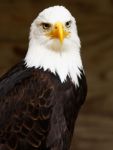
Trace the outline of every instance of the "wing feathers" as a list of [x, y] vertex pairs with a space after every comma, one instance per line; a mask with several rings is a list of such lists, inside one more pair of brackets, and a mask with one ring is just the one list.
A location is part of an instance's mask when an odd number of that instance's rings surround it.
[[14, 68], [5, 75], [4, 76], [0, 81], [0, 121], [0, 150], [20, 150], [19, 147], [25, 147], [25, 150], [31, 150], [35, 148], [39, 148], [41, 146], [45, 139], [47, 135], [49, 128], [49, 121], [51, 114], [51, 103], [50, 97], [52, 90], [51, 86], [48, 80], [42, 79], [45, 76], [41, 76], [41, 73], [37, 71], [37, 74], [33, 68], [29, 69], [29, 71], [21, 65], [19, 66], [14, 66], [17, 68]]
[[22, 62], [16, 66], [12, 69], [0, 79], [0, 150], [50, 150], [48, 149], [57, 150], [68, 150], [70, 143], [73, 131], [75, 121], [79, 110], [85, 99], [86, 94], [87, 90], [85, 76], [81, 70], [81, 78], [78, 79], [80, 84], [80, 86], [76, 88], [71, 81], [69, 77], [68, 77], [66, 82], [62, 84], [57, 76], [53, 75], [49, 71], [45, 72], [41, 69], [28, 68], [28, 70]]

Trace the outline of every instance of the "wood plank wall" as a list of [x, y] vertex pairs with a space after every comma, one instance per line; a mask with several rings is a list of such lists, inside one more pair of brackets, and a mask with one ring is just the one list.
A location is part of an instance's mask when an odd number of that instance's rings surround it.
[[63, 5], [70, 9], [73, 14], [76, 18], [78, 27], [79, 35], [81, 39], [82, 46], [81, 50], [81, 54], [83, 59], [85, 69], [88, 83], [88, 94], [87, 99], [79, 115], [76, 125], [76, 130], [74, 134], [72, 143], [71, 150], [113, 150], [113, 0], [64, 0], [60, 1], [56, 0], [55, 1], [49, 0], [44, 1], [44, 0], [39, 1], [37, 0], [0, 0], [0, 74], [2, 75], [9, 68], [23, 58], [27, 50], [28, 44], [29, 27], [33, 19], [37, 16], [38, 12], [47, 7], [58, 4]]

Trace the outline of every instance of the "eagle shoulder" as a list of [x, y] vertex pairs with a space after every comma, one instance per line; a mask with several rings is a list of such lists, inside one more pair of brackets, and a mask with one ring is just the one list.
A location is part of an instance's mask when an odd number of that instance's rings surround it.
[[7, 150], [14, 149], [12, 150], [20, 149], [31, 150], [37, 148], [46, 146], [45, 145], [45, 140], [50, 127], [49, 124], [51, 113], [52, 101], [53, 95], [52, 97], [53, 90], [54, 90], [52, 85], [48, 78], [48, 74], [46, 77], [42, 72], [42, 70], [38, 69], [31, 68], [29, 69], [24, 67], [23, 63], [17, 65], [2, 77], [0, 81], [0, 148]]

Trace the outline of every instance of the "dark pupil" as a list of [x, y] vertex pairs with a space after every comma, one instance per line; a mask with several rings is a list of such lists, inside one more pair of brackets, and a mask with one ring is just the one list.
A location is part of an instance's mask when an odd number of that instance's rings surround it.
[[69, 20], [67, 23], [66, 21], [66, 26], [70, 26], [70, 22], [71, 23]]
[[69, 23], [69, 22], [66, 23], [68, 27]]
[[50, 26], [50, 24], [46, 23], [44, 23], [43, 26], [45, 28], [49, 28]]

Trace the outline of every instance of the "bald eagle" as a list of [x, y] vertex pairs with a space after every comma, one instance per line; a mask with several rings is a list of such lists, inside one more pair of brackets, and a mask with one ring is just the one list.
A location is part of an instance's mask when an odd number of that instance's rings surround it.
[[87, 87], [86, 80], [82, 64], [80, 53], [80, 41], [77, 33], [76, 22], [74, 18], [71, 14], [65, 7], [61, 6], [54, 6], [43, 10], [33, 22], [31, 26], [30, 33], [30, 40], [28, 49], [27, 53], [25, 57], [21, 62], [16, 65], [0, 78], [0, 150], [69, 150], [70, 145], [73, 133], [75, 121], [77, 117], [79, 111], [85, 99], [87, 91]]

